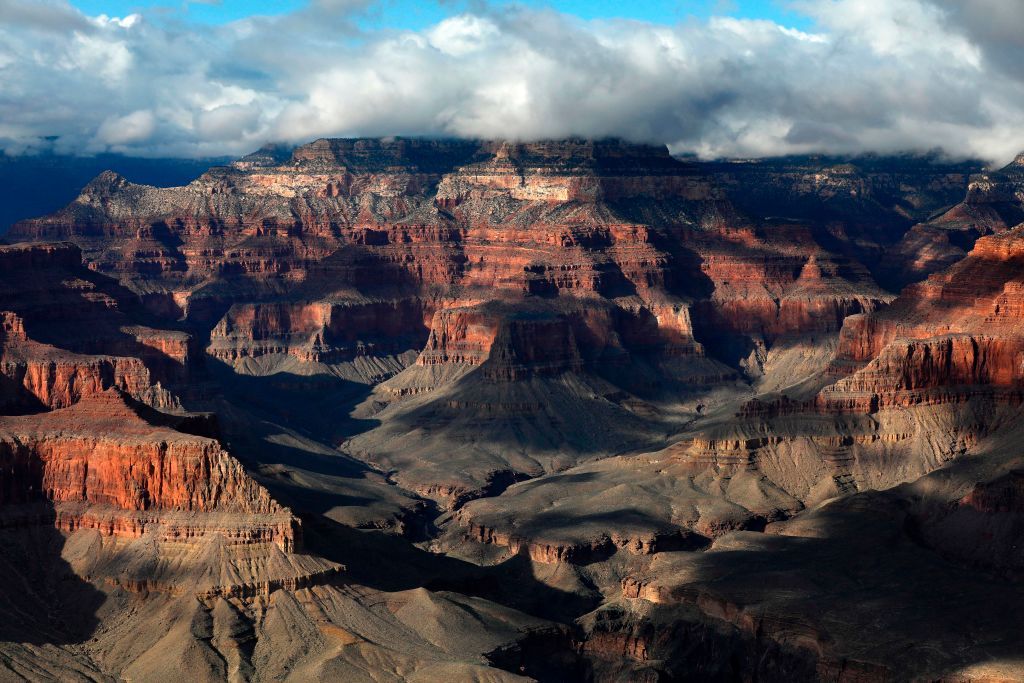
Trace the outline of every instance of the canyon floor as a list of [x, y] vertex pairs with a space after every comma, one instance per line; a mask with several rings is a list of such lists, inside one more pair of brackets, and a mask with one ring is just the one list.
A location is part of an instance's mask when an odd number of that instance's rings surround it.
[[614, 141], [485, 142], [399, 139], [321, 140], [295, 148], [270, 146], [177, 188], [155, 188], [103, 172], [64, 210], [14, 225], [0, 250], [0, 680], [159, 681], [179, 674], [198, 681], [1024, 681], [1024, 421], [1024, 155], [1003, 170], [933, 157], [800, 157], [712, 162], [674, 159], [662, 148]]

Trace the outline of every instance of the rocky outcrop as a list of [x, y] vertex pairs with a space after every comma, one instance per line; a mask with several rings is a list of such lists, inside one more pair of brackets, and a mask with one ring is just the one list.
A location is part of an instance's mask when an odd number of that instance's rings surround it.
[[[281, 288], [315, 291], [321, 297], [344, 285], [365, 292], [399, 285], [422, 294], [425, 287], [467, 287], [488, 298], [498, 291], [520, 296], [636, 296], [659, 324], [664, 310], [686, 308], [676, 293], [704, 296], [707, 279], [714, 288], [705, 328], [712, 334], [796, 334], [809, 317], [829, 319], [872, 308], [885, 297], [855, 265], [820, 252], [824, 240], [805, 225], [773, 226], [763, 232], [735, 214], [722, 187], [749, 181], [746, 171], [678, 162], [662, 148], [580, 140], [532, 144], [322, 140], [297, 149], [286, 162], [268, 154], [213, 170], [186, 188], [144, 188], [112, 176], [100, 176], [74, 204], [54, 216], [20, 224], [12, 234], [31, 239], [70, 237], [83, 246], [91, 262], [145, 294], [161, 289], [184, 314], [201, 317], [244, 296], [277, 294]], [[159, 255], [158, 268], [140, 254], [148, 250]], [[110, 239], [120, 244], [118, 253], [109, 250]], [[762, 169], [753, 175], [765, 183]]]
[[86, 396], [115, 387], [158, 408], [174, 408], [178, 400], [167, 390], [168, 385], [186, 380], [195, 358], [191, 335], [182, 331], [157, 329], [144, 324], [135, 310], [139, 300], [112, 281], [89, 271], [82, 265], [80, 249], [70, 243], [31, 245], [0, 246], [0, 300], [4, 309], [0, 314], [0, 374], [3, 378], [0, 395], [5, 412], [67, 407]]
[[882, 259], [881, 270], [889, 280], [901, 286], [918, 281], [951, 265], [964, 256], [981, 236], [1001, 233], [1024, 222], [1024, 170], [1015, 160], [1004, 168], [971, 176], [965, 197], [951, 207], [947, 207], [911, 229], [894, 248]]
[[42, 345], [26, 345], [15, 348], [6, 347], [2, 362], [3, 374], [13, 391], [5, 397], [5, 407], [9, 410], [30, 410], [34, 403], [50, 409], [69, 407], [84, 398], [115, 387], [158, 406], [172, 408], [175, 399], [153, 383], [147, 368], [138, 358], [83, 356], [67, 353]]
[[[79, 355], [30, 340], [25, 332], [23, 318], [12, 312], [3, 310], [0, 314], [0, 371], [4, 379], [4, 391], [0, 392], [5, 412], [31, 409], [34, 404], [51, 409], [69, 407], [83, 398], [116, 387], [134, 396], [142, 397], [152, 392], [152, 381], [148, 370], [140, 359]], [[171, 402], [170, 397], [163, 397], [164, 401]]]
[[884, 157], [866, 155], [847, 159], [819, 156], [805, 156], [727, 161], [712, 165], [716, 178], [733, 200], [745, 210], [767, 216], [813, 218], [855, 225], [876, 221], [891, 225], [901, 216], [910, 220], [922, 221], [962, 199], [971, 175], [984, 169], [980, 162], [944, 163], [939, 158], [926, 156]]
[[[973, 640], [963, 632], [963, 619], [969, 619], [980, 632], [999, 633], [1013, 620], [1015, 607], [1000, 605], [978, 616], [975, 600], [984, 600], [994, 584], [977, 576], [975, 569], [950, 565], [913, 540], [915, 532], [905, 516], [914, 494], [904, 490], [860, 494], [804, 514], [767, 534], [739, 533], [721, 538], [705, 553], [664, 553], [621, 583], [621, 596], [582, 618], [582, 648], [599, 675], [698, 676], [719, 679], [755, 677], [771, 680], [848, 681], [929, 678], [940, 680], [987, 680], [986, 675], [1011, 680], [1019, 676], [1019, 665], [1011, 654], [1020, 645], [1016, 636], [985, 658], [973, 654]], [[887, 549], [886, 562], [878, 562], [868, 550], [882, 542]], [[927, 619], [907, 618], [918, 610], [927, 610]], [[944, 646], [938, 649], [923, 646], [922, 638]], [[899, 580], [908, 571], [916, 577], [914, 583]], [[924, 482], [921, 489], [935, 491], [935, 486]], [[949, 592], [935, 590], [939, 586], [950, 586]], [[881, 632], [867, 624], [885, 626]]]
[[[268, 495], [246, 477], [240, 465], [220, 449], [216, 441], [150, 426], [136, 415], [117, 392], [111, 390], [63, 411], [39, 415], [3, 418], [5, 460], [13, 470], [42, 473], [38, 481], [13, 477], [3, 487], [13, 495], [40, 495], [51, 501], [82, 501], [123, 508], [127, 510], [166, 509], [202, 512], [218, 510], [258, 514], [281, 511]], [[27, 502], [12, 497], [2, 503]]]
[[[116, 276], [151, 308], [209, 332], [208, 353], [246, 375], [340, 376], [359, 385], [381, 385], [352, 415], [381, 423], [379, 429], [348, 442], [354, 452], [380, 466], [430, 459], [428, 479], [403, 478], [412, 489], [455, 502], [486, 489], [496, 472], [532, 476], [631, 446], [651, 445], [709, 403], [724, 399], [738, 376], [780, 385], [796, 364], [805, 376], [824, 363], [824, 353], [802, 362], [800, 350], [833, 338], [848, 315], [877, 311], [893, 298], [872, 280], [873, 258], [913, 222], [964, 191], [964, 168], [911, 160], [860, 160], [852, 165], [809, 159], [762, 163], [705, 164], [673, 159], [664, 148], [615, 141], [475, 142], [396, 140], [321, 140], [289, 151], [269, 148], [179, 188], [145, 188], [108, 173], [97, 178], [62, 212], [15, 226], [17, 238], [74, 240], [95, 270]], [[478, 440], [471, 434], [506, 418], [524, 422], [505, 436]], [[421, 447], [408, 443], [413, 425], [437, 424]], [[437, 459], [456, 442], [472, 466]], [[552, 457], [527, 455], [538, 446]], [[585, 434], [566, 434], [586, 423]]]
[[1024, 199], [1021, 192], [1024, 187], [1024, 169], [1015, 161], [1001, 169], [972, 177], [968, 186], [966, 197], [958, 204], [928, 223], [932, 227], [961, 232], [973, 230], [981, 234], [999, 233], [1024, 221]]
[[542, 539], [511, 536], [501, 531], [471, 522], [467, 524], [466, 540], [501, 547], [512, 555], [524, 555], [534, 562], [549, 564], [565, 563], [583, 565], [607, 559], [620, 550], [636, 555], [650, 555], [661, 552], [702, 549], [707, 543], [706, 538], [684, 530], [645, 530], [633, 535], [614, 530], [599, 534], [591, 540], [569, 539], [546, 541]]
[[426, 330], [423, 318], [430, 313], [424, 303], [414, 299], [391, 301], [359, 301], [295, 303], [258, 303], [234, 305], [213, 329], [208, 354], [231, 364], [243, 358], [255, 358], [266, 355], [287, 354], [304, 363], [333, 364], [352, 360], [358, 356], [380, 356], [400, 353], [421, 346]]
[[[246, 474], [241, 465], [222, 450], [216, 441], [153, 425], [142, 419], [117, 390], [109, 390], [62, 410], [37, 415], [0, 418], [0, 454], [3, 476], [0, 486], [0, 505], [13, 505], [44, 501], [51, 503], [87, 503], [77, 516], [64, 509], [55, 519], [59, 527], [70, 531], [85, 526], [118, 535], [141, 536], [148, 524], [161, 524], [158, 511], [252, 515], [256, 519], [274, 520], [268, 532], [273, 541], [287, 550], [295, 546], [296, 521]], [[122, 518], [104, 517], [97, 509], [123, 510], [128, 514]], [[259, 523], [241, 526], [240, 534], [264, 533]]]
[[702, 269], [715, 285], [711, 300], [700, 305], [697, 316], [703, 335], [724, 344], [736, 344], [736, 340], [750, 340], [768, 346], [783, 343], [792, 338], [826, 338], [838, 331], [847, 316], [875, 310], [892, 300], [892, 296], [874, 284], [866, 270], [856, 263], [814, 252], [807, 254], [796, 244], [789, 245], [790, 254], [778, 253], [783, 237], [774, 234], [771, 242], [749, 233], [740, 236], [747, 245], [742, 251], [732, 244], [718, 244], [716, 252], [704, 256]]
[[1024, 289], [1019, 279], [1024, 263], [1020, 228], [999, 235], [980, 238], [968, 257], [943, 272], [906, 289], [888, 310], [872, 315], [850, 317], [843, 329], [832, 372], [845, 376], [820, 394], [820, 405], [871, 411], [886, 407], [963, 400], [980, 392], [1011, 397], [1019, 395], [1023, 378], [1021, 362], [1024, 357], [1024, 332], [1019, 323]]

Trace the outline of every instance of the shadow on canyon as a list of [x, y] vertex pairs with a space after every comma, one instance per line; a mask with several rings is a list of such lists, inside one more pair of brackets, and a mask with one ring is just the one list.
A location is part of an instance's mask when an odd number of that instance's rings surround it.
[[46, 406], [20, 382], [6, 375], [0, 375], [0, 415], [16, 415], [40, 413], [47, 410]]
[[[869, 491], [838, 500], [805, 517], [786, 535], [740, 533], [726, 546], [709, 552], [666, 557], [661, 572], [669, 588], [667, 604], [656, 606], [649, 621], [641, 627], [656, 645], [649, 658], [666, 660], [668, 680], [730, 680], [753, 677], [759, 680], [829, 680], [843, 672], [904, 681], [940, 673], [955, 681], [965, 666], [1019, 660], [1024, 648], [1018, 617], [1024, 609], [1024, 595], [1010, 582], [966, 564], [952, 561], [921, 543], [915, 527], [927, 523], [950, 506], [943, 498], [926, 494], [910, 484], [883, 491]], [[673, 604], [684, 612], [697, 608], [723, 640], [718, 647], [694, 647], [692, 629], [676, 621]], [[971, 463], [957, 461], [940, 471], [947, 487], [972, 484]], [[672, 586], [672, 575], [685, 569], [687, 580]], [[715, 651], [734, 653], [721, 661], [712, 658]], [[665, 634], [690, 630], [689, 636], [669, 637]]]
[[525, 554], [516, 555], [496, 565], [483, 566], [445, 555], [420, 549], [404, 537], [377, 531], [360, 531], [317, 515], [303, 515], [306, 551], [345, 565], [345, 580], [389, 593], [423, 587], [433, 591], [450, 591], [483, 598], [541, 618], [571, 624], [572, 620], [596, 607], [602, 599], [595, 591], [584, 594], [554, 588], [536, 579], [532, 563]]
[[372, 429], [380, 425], [380, 420], [353, 418], [351, 414], [354, 408], [372, 394], [373, 386], [348, 380], [329, 374], [301, 375], [285, 372], [262, 375], [250, 375], [237, 373], [225, 364], [206, 355], [205, 366], [217, 385], [217, 390], [227, 402], [241, 407], [269, 423], [281, 424], [314, 440], [333, 445], [349, 437]]
[[[83, 267], [74, 269], [42, 269], [33, 273], [33, 277], [45, 285], [46, 291], [41, 294], [45, 307], [41, 307], [39, 302], [12, 300], [6, 303], [9, 309], [22, 317], [28, 339], [77, 354], [139, 358], [154, 379], [166, 388], [187, 380], [185, 365], [156, 346], [144, 343], [132, 333], [133, 328], [146, 327], [173, 333], [185, 334], [187, 329], [179, 323], [154, 314], [146, 309], [141, 299], [114, 279]], [[51, 287], [49, 283], [60, 283], [61, 290]]]
[[0, 641], [34, 645], [66, 645], [83, 642], [91, 636], [99, 624], [97, 614], [107, 597], [90, 583], [77, 575], [62, 553], [68, 540], [54, 525], [54, 509], [51, 503], [31, 503], [9, 509], [4, 513], [10, 526], [0, 530], [0, 578], [3, 588], [0, 592]]

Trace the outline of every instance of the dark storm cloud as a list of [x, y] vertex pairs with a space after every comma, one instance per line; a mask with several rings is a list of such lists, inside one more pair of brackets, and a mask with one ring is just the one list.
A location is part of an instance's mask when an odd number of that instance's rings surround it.
[[518, 138], [609, 136], [668, 143], [677, 151], [695, 151], [705, 156], [770, 154], [815, 151], [848, 152], [946, 148], [950, 153], [1004, 160], [1024, 147], [1024, 85], [1019, 68], [1024, 7], [1016, 0], [979, 0], [960, 4], [930, 0], [794, 0], [793, 4], [816, 22], [814, 32], [801, 32], [771, 22], [722, 18], [664, 26], [632, 21], [583, 21], [556, 12], [482, 6], [422, 31], [360, 31], [357, 17], [374, 9], [370, 0], [317, 0], [299, 11], [280, 17], [256, 17], [219, 27], [188, 25], [176, 19], [85, 17], [62, 2], [0, 0], [0, 145], [12, 153], [51, 144], [61, 151], [195, 156], [244, 153], [269, 140], [301, 141], [324, 135], [443, 135]]
[[1012, 0], [929, 0], [944, 14], [946, 30], [963, 33], [982, 50], [985, 57], [993, 67], [1004, 70], [1006, 75], [1024, 81], [1024, 2]]

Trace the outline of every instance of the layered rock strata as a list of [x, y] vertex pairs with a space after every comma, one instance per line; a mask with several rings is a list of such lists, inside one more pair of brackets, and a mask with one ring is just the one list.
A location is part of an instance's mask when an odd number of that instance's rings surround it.
[[[223, 451], [216, 441], [153, 425], [142, 419], [116, 390], [107, 390], [66, 409], [42, 414], [0, 418], [0, 458], [4, 462], [0, 504], [5, 506], [41, 502], [57, 504], [86, 502], [87, 506], [57, 507], [56, 522], [62, 529], [93, 528], [112, 535], [143, 536], [148, 522], [160, 524], [159, 511], [234, 514], [242, 542], [250, 532], [256, 540], [271, 541], [288, 551], [296, 545], [297, 521], [246, 474], [240, 464]], [[104, 519], [110, 509], [126, 511], [124, 519]], [[188, 528], [180, 528], [174, 534], [190, 535]], [[252, 524], [244, 523], [242, 517], [251, 517]], [[70, 511], [81, 510], [80, 519]]]
[[86, 396], [115, 387], [156, 407], [173, 409], [178, 401], [168, 390], [168, 385], [185, 380], [193, 363], [194, 349], [191, 336], [182, 331], [148, 327], [133, 309], [137, 299], [114, 282], [84, 268], [80, 250], [70, 243], [47, 245], [20, 245], [0, 246], [0, 299], [5, 310], [0, 311], [0, 400], [5, 412], [68, 407]]
[[[481, 143], [399, 140], [323, 140], [292, 150], [268, 148], [179, 188], [148, 188], [105, 173], [62, 212], [17, 226], [16, 239], [73, 241], [92, 270], [84, 273], [67, 246], [11, 247], [11, 258], [56, 259], [27, 307], [4, 303], [4, 352], [14, 359], [46, 356], [34, 344], [95, 359], [97, 380], [10, 373], [20, 412], [57, 411], [3, 419], [9, 546], [37, 547], [27, 538], [48, 528], [65, 540], [59, 556], [114, 597], [109, 613], [136, 616], [70, 648], [0, 647], [17, 671], [69, 658], [81, 669], [141, 678], [185, 661], [208, 678], [343, 677], [537, 679], [986, 680], [1014, 671], [1013, 598], [998, 610], [971, 610], [988, 595], [1004, 595], [1019, 572], [1016, 466], [972, 471], [972, 458], [1001, 457], [1019, 409], [1018, 249], [1012, 169], [967, 182], [974, 166], [916, 159], [797, 159], [711, 163], [674, 160], [665, 149], [612, 142]], [[206, 348], [208, 388], [186, 398], [220, 415], [220, 443], [126, 416], [127, 432], [80, 417], [118, 391], [133, 397], [196, 372], [197, 341]], [[70, 334], [57, 344], [62, 318], [81, 320], [69, 303], [80, 300], [116, 334]], [[125, 646], [115, 639], [152, 618], [172, 628]], [[295, 554], [297, 524], [278, 498], [302, 513], [311, 554]], [[891, 288], [932, 275], [896, 296]], [[976, 220], [953, 227], [967, 206]], [[242, 457], [258, 486], [225, 449]], [[879, 547], [893, 560], [878, 568]], [[343, 582], [337, 562], [353, 565]]]

